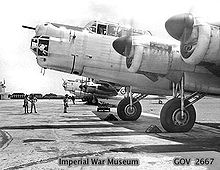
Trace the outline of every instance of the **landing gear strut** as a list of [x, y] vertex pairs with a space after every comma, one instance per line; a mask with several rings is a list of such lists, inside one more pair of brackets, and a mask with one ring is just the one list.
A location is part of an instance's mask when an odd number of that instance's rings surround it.
[[126, 90], [126, 94], [125, 98], [120, 101], [117, 108], [117, 113], [120, 119], [127, 121], [132, 121], [136, 120], [140, 117], [142, 110], [142, 109], [141, 105], [139, 101], [148, 95], [142, 94], [138, 95], [135, 97], [133, 97], [132, 93], [132, 89], [131, 87], [127, 87]]
[[94, 96], [86, 96], [82, 98], [82, 101], [87, 101], [87, 104], [92, 105], [97, 105], [98, 103], [98, 99]]
[[[196, 112], [194, 107], [193, 104], [205, 96], [205, 94], [203, 93], [196, 92], [187, 97], [184, 96], [184, 76], [183, 76], [180, 83], [174, 84], [173, 90], [173, 94], [174, 98], [165, 103], [161, 111], [160, 116], [160, 120], [163, 127], [166, 131], [171, 132], [186, 132], [190, 130], [193, 126], [195, 122], [196, 118]], [[179, 90], [179, 95], [178, 93]]]

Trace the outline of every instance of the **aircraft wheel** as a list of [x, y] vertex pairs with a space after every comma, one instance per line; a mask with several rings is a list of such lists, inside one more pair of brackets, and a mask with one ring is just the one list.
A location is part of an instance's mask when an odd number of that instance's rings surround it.
[[[117, 109], [117, 113], [120, 119], [124, 120], [125, 121], [132, 121], [136, 120], [140, 117], [142, 110], [142, 108], [140, 102], [137, 102], [131, 106], [130, 105], [130, 100], [129, 98], [125, 98], [121, 100], [118, 105]], [[135, 101], [133, 98], [133, 102]]]
[[[165, 103], [161, 111], [160, 116], [160, 120], [163, 127], [167, 132], [186, 132], [190, 130], [193, 126], [195, 122], [196, 118], [196, 113], [195, 109], [193, 105], [190, 106], [184, 110], [184, 116], [185, 117], [181, 118], [181, 103], [179, 98], [174, 98]], [[189, 104], [189, 101], [185, 101], [185, 105]]]

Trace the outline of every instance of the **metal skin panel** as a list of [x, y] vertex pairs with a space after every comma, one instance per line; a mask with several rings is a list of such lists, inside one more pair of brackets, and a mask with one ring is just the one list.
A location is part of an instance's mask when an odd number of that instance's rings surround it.
[[[130, 68], [128, 68], [128, 71], [133, 72], [139, 72], [137, 71], [155, 73], [163, 75], [165, 75], [171, 72], [172, 71], [190, 71], [190, 72], [195, 70], [195, 66], [186, 63], [181, 59], [180, 54], [180, 53], [175, 50], [174, 45], [163, 40], [152, 36], [134, 36], [132, 40], [132, 44], [133, 46], [131, 51], [133, 52], [132, 56], [129, 57], [133, 57], [132, 63]], [[141, 49], [143, 49], [142, 53]]]
[[208, 49], [204, 57], [204, 61], [207, 62], [218, 64], [220, 63], [220, 35], [219, 28], [214, 26], [211, 26], [211, 31], [210, 40], [209, 44]]
[[41, 67], [50, 69], [64, 72], [69, 73], [73, 72], [72, 71], [73, 64], [74, 60], [74, 57], [72, 56], [67, 56], [56, 54], [50, 54], [50, 56], [45, 58], [46, 57], [38, 56], [37, 58], [37, 62]]
[[191, 91], [196, 91], [203, 92], [209, 94], [220, 94], [220, 86], [219, 88], [220, 82], [220, 78], [215, 76], [215, 75], [206, 74], [194, 73], [185, 72], [184, 74], [185, 76], [185, 89]]
[[160, 49], [153, 48], [151, 44], [150, 46], [144, 48], [143, 60], [142, 61], [140, 68], [141, 71], [151, 72], [154, 73], [162, 74], [166, 74], [168, 73], [169, 59], [170, 56], [167, 51]]
[[[71, 56], [71, 53], [73, 49], [73, 45], [72, 43], [60, 41], [60, 39], [51, 38], [47, 41], [49, 41], [49, 45], [47, 53], [49, 54], [47, 55], [39, 55], [39, 53], [38, 52], [37, 61], [38, 63], [41, 67], [46, 68], [53, 69], [59, 71], [68, 72], [66, 73], [71, 73], [74, 65], [74, 56]], [[42, 38], [39, 38], [39, 42], [40, 42]], [[39, 48], [38, 51], [40, 50]]]
[[109, 70], [98, 68], [85, 67], [84, 69], [83, 76], [93, 77], [93, 78], [97, 79], [101, 79], [106, 81], [111, 82], [117, 83], [123, 86], [127, 86], [129, 85], [133, 86], [133, 91], [136, 92], [149, 94], [153, 94], [158, 95], [158, 94], [162, 95], [172, 95], [172, 91], [170, 87], [170, 82], [168, 79], [164, 78], [160, 78], [157, 82], [153, 82], [150, 80], [145, 76], [141, 74], [126, 72], [120, 72], [112, 70]]
[[112, 42], [117, 38], [103, 35], [95, 35], [94, 37], [94, 34], [85, 34], [83, 50], [84, 50], [83, 62], [83, 66], [103, 68], [111, 70], [120, 70], [120, 56], [116, 53], [112, 47]]

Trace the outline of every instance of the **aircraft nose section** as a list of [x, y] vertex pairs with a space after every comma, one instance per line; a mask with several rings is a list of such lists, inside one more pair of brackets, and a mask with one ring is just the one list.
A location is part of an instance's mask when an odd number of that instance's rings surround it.
[[116, 39], [113, 43], [113, 48], [120, 54], [124, 56], [126, 56], [126, 51], [130, 50], [129, 51], [128, 54], [129, 54], [132, 44], [132, 38], [129, 36], [124, 36], [126, 37], [121, 37]]
[[165, 24], [165, 27], [168, 33], [174, 38], [178, 40], [180, 40], [183, 34], [185, 28], [190, 28], [192, 27], [194, 23], [194, 19], [192, 15], [193, 14], [187, 13], [183, 14], [176, 15], [168, 19]]

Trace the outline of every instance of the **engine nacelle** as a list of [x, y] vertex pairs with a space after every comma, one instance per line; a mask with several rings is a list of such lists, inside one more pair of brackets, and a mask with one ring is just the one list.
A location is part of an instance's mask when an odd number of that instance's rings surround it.
[[126, 64], [129, 72], [148, 72], [160, 74], [167, 74], [169, 70], [169, 61], [171, 56], [172, 46], [167, 44], [161, 43], [153, 38], [152, 36], [136, 36], [132, 37], [132, 44], [131, 49], [128, 56], [126, 56]]
[[[181, 42], [181, 47], [180, 45], [181, 50], [182, 58], [186, 63], [196, 65], [202, 62], [203, 61], [209, 62], [209, 60], [214, 56], [209, 56], [209, 54], [207, 53], [211, 44], [210, 43], [215, 41], [216, 40], [215, 38], [217, 37], [212, 37], [212, 31], [213, 31], [210, 25], [203, 23], [197, 23], [197, 24], [193, 26], [192, 32], [188, 40], [184, 41], [183, 39]], [[218, 51], [218, 49], [214, 49], [212, 50]]]
[[144, 36], [121, 37], [117, 39], [113, 43], [113, 48], [120, 54], [126, 57], [126, 65], [129, 72], [138, 73], [143, 74], [153, 81], [157, 81], [159, 76], [165, 76], [172, 81], [177, 82], [181, 79], [182, 72], [187, 71], [194, 71], [196, 66], [185, 63], [181, 58], [180, 53], [176, 49], [177, 45], [169, 43], [167, 40], [159, 39], [152, 36], [148, 36], [144, 35]]
[[181, 43], [180, 47], [180, 51], [182, 55], [182, 58], [186, 63], [194, 65], [205, 63], [213, 63], [217, 64], [220, 63], [220, 53], [219, 55], [220, 46], [219, 48], [220, 42], [220, 36], [219, 27], [214, 25], [209, 24], [205, 22], [200, 18], [193, 17], [192, 14], [182, 14], [174, 16], [167, 20], [165, 26], [169, 34], [174, 38], [180, 41]]

